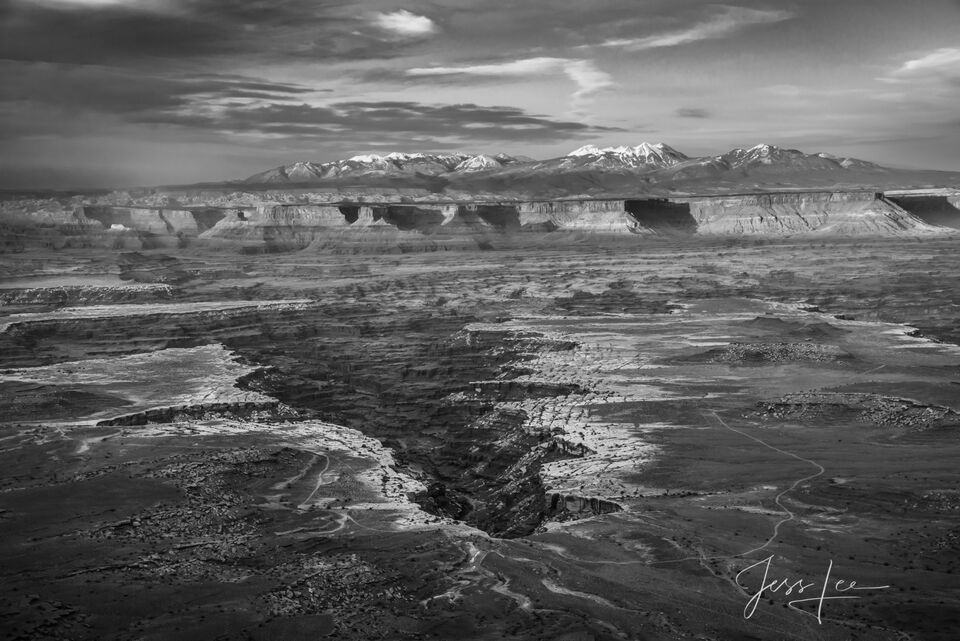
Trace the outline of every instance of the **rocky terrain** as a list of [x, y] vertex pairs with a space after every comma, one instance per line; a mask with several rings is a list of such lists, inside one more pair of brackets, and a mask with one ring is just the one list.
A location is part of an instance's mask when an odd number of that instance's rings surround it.
[[[665, 144], [585, 147], [553, 160], [461, 154], [393, 154], [284, 166], [235, 183], [74, 194], [7, 194], [0, 205], [0, 481], [0, 622], [13, 639], [544, 639], [610, 641], [617, 639], [952, 640], [960, 615], [957, 471], [960, 421], [960, 286], [957, 281], [960, 202], [955, 175], [897, 172], [862, 161], [762, 146], [693, 159]], [[796, 581], [827, 586], [822, 606], [784, 593]], [[784, 584], [762, 584], [764, 563]]]
[[[311, 247], [335, 247], [344, 252], [423, 251], [574, 243], [579, 235], [676, 237], [681, 236], [919, 236], [953, 234], [960, 226], [960, 211], [953, 203], [958, 196], [932, 197], [901, 192], [891, 199], [882, 193], [820, 191], [771, 193], [730, 196], [579, 200], [437, 202], [367, 204], [363, 202], [266, 204], [174, 209], [118, 205], [77, 206], [71, 214], [61, 210], [47, 221], [39, 211], [7, 216], [6, 250], [18, 252], [37, 247], [62, 250], [93, 248], [124, 252], [199, 247], [212, 251], [263, 253], [293, 251]], [[16, 210], [16, 202], [7, 202], [7, 212]], [[261, 193], [266, 199], [278, 194]]]
[[[700, 236], [674, 226], [659, 234], [568, 234], [576, 241], [528, 248], [449, 246], [450, 251], [387, 253], [315, 240], [299, 251], [238, 253], [193, 245], [109, 252], [79, 248], [4, 254], [0, 339], [0, 462], [1, 609], [7, 637], [30, 639], [389, 638], [550, 639], [951, 639], [960, 608], [956, 454], [960, 347], [956, 239], [949, 234], [836, 237]], [[748, 568], [772, 555], [771, 573], [817, 583], [832, 562], [831, 577], [879, 587], [852, 601], [826, 601], [818, 624], [814, 607], [768, 589], [750, 619], [743, 612], [761, 579]], [[534, 209], [436, 208], [463, 225], [537, 215], [539, 223], [580, 218], [584, 204], [539, 203]], [[330, 226], [348, 216], [336, 209], [273, 206], [249, 209], [251, 224], [282, 217]], [[744, 201], [741, 222], [762, 205], [782, 215], [811, 203], [831, 214], [848, 200], [806, 197]], [[647, 205], [647, 228], [685, 203], [696, 221], [711, 215], [699, 199]], [[437, 235], [393, 227], [392, 233], [430, 241]], [[872, 197], [852, 200], [862, 211], [887, 201]]]

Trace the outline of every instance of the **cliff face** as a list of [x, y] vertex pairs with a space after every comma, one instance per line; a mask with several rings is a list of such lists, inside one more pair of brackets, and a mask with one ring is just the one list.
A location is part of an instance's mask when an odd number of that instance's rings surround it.
[[324, 242], [351, 242], [371, 235], [397, 238], [409, 235], [429, 235], [435, 233], [443, 224], [453, 220], [457, 212], [457, 206], [431, 207], [412, 205], [368, 206], [356, 205], [267, 205], [229, 215], [201, 235], [200, 240], [208, 245], [228, 247], [236, 243], [244, 251], [280, 251], [301, 249]]
[[955, 229], [960, 229], [960, 195], [927, 195], [892, 195], [889, 200], [907, 211], [927, 224]]
[[313, 246], [394, 244], [439, 248], [492, 246], [534, 234], [575, 233], [656, 236], [718, 235], [782, 236], [802, 234], [831, 235], [918, 235], [952, 232], [960, 227], [960, 196], [954, 194], [885, 196], [874, 192], [816, 192], [768, 193], [728, 196], [625, 199], [450, 203], [422, 202], [415, 203], [239, 204], [229, 207], [143, 207], [108, 205], [73, 205], [59, 202], [4, 205], [0, 213], [6, 251], [14, 251], [30, 246], [65, 247], [99, 247], [124, 250], [181, 247], [193, 245], [253, 252], [297, 250]]
[[4, 232], [3, 246], [9, 251], [21, 250], [27, 247], [45, 247], [54, 249], [91, 247], [126, 250], [162, 248], [185, 246], [224, 216], [224, 211], [207, 209], [196, 211], [172, 208], [95, 205], [49, 200], [26, 202], [7, 202], [0, 210], [0, 227]]
[[168, 224], [162, 213], [164, 209], [102, 206], [84, 206], [77, 215], [99, 222], [106, 229], [130, 229], [162, 236], [173, 232], [172, 226]]
[[261, 248], [270, 251], [305, 247], [310, 244], [316, 234], [334, 228], [348, 226], [343, 214], [336, 206], [316, 205], [267, 205], [249, 209], [240, 209], [230, 213], [201, 235], [201, 239], [211, 246], [235, 246], [243, 250]]
[[867, 192], [809, 192], [684, 199], [696, 224], [696, 233], [708, 235], [786, 235], [811, 233], [829, 235], [894, 235], [936, 233], [938, 229], [916, 217], [881, 195]]
[[21, 251], [28, 247], [37, 247], [53, 249], [90, 246], [98, 231], [102, 231], [102, 225], [74, 214], [78, 203], [72, 199], [68, 200], [46, 199], [0, 200], [0, 251]]
[[517, 207], [523, 229], [531, 231], [566, 231], [616, 233], [638, 233], [642, 231], [633, 218], [628, 215], [624, 200], [609, 200], [595, 201], [579, 200], [577, 201], [547, 201], [520, 203]]
[[357, 205], [275, 205], [258, 207], [254, 212], [225, 218], [201, 237], [206, 240], [217, 242], [230, 240], [248, 243], [265, 243], [293, 248], [302, 248], [316, 241], [332, 240], [359, 241], [370, 232], [378, 232], [381, 237], [388, 231], [401, 232], [394, 237], [412, 239], [417, 236], [428, 236], [443, 239], [460, 236], [511, 235], [532, 232], [574, 231], [608, 233], [630, 233], [644, 230], [624, 209], [624, 200], [510, 203]]

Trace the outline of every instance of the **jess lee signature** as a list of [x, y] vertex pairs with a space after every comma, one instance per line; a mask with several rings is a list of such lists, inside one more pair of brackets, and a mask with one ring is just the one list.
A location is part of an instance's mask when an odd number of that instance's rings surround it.
[[[834, 600], [859, 599], [864, 597], [850, 592], [889, 589], [890, 585], [876, 586], [859, 586], [856, 581], [831, 577], [834, 563], [830, 560], [822, 582], [808, 582], [798, 578], [788, 577], [781, 578], [771, 577], [771, 566], [774, 556], [774, 554], [743, 569], [735, 577], [736, 584], [746, 590], [750, 597], [744, 609], [744, 618], [748, 619], [752, 617], [765, 593], [772, 594], [781, 592], [785, 595], [800, 594], [819, 594], [815, 596], [807, 596], [788, 601], [787, 605], [792, 607], [796, 604], [807, 602], [817, 602], [816, 614], [802, 610], [797, 610], [815, 616], [820, 624], [822, 621], [822, 613], [824, 602]], [[763, 575], [759, 582], [753, 581], [752, 586], [741, 582], [740, 577], [751, 572], [755, 575]]]

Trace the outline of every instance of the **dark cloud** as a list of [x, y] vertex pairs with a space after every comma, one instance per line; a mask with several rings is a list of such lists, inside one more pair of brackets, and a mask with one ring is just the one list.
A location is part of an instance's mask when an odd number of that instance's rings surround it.
[[186, 58], [235, 50], [234, 39], [227, 24], [198, 19], [192, 15], [155, 13], [108, 5], [97, 9], [67, 5], [32, 5], [12, 0], [5, 0], [0, 11], [0, 57], [10, 60], [122, 64], [138, 59], [158, 57]]
[[283, 57], [293, 59], [311, 59], [341, 61], [385, 60], [397, 57], [401, 54], [416, 47], [423, 40], [385, 40], [377, 34], [369, 32], [356, 31], [347, 33], [332, 33], [311, 40], [305, 44], [290, 48], [282, 52]]
[[235, 74], [206, 74], [186, 78], [191, 82], [200, 83], [209, 83], [213, 86], [240, 90], [297, 94], [308, 93], [319, 89], [298, 84], [277, 82], [249, 77]]
[[[518, 83], [529, 82], [530, 76], [516, 75], [498, 75], [493, 73], [484, 75], [457, 73], [426, 75], [410, 75], [408, 67], [399, 67], [395, 68], [381, 67], [382, 68], [363, 69], [352, 72], [350, 76], [360, 82], [369, 83], [381, 83], [393, 85], [416, 86], [430, 85], [435, 86], [460, 86], [499, 85], [505, 83]], [[516, 59], [512, 57], [506, 58], [484, 59], [480, 61], [470, 60], [463, 63], [489, 64], [508, 63]]]
[[[479, 4], [465, 0], [410, 1], [401, 6], [376, 0], [155, 0], [151, 2], [104, 4], [37, 2], [33, 0], [0, 0], [0, 59], [100, 64], [115, 66], [141, 66], [166, 61], [185, 61], [244, 58], [262, 61], [309, 60], [349, 61], [384, 60], [415, 54], [439, 53], [456, 59], [458, 52], [469, 52], [472, 59], [483, 53], [497, 52], [505, 57], [533, 50], [555, 52], [569, 46], [597, 44], [609, 37], [630, 37], [676, 25], [679, 18], [689, 19], [703, 10], [694, 0], [653, 3], [638, 15], [635, 0], [609, 0], [585, 12], [581, 0], [529, 0], [523, 3], [495, 1]], [[376, 23], [375, 16], [402, 8], [430, 17], [436, 28], [421, 34], [390, 30]]]
[[538, 141], [577, 138], [615, 129], [588, 125], [583, 123], [551, 119], [545, 116], [529, 114], [518, 108], [497, 106], [487, 107], [472, 104], [434, 105], [402, 101], [366, 102], [350, 101], [323, 106], [278, 104], [263, 106], [231, 106], [216, 113], [188, 113], [171, 110], [139, 114], [138, 121], [143, 123], [184, 126], [230, 133], [250, 133], [342, 139], [346, 137], [363, 140], [393, 138], [402, 141], [419, 137], [470, 140], [517, 140]]
[[8, 62], [0, 63], [0, 72], [7, 80], [0, 84], [0, 104], [19, 104], [29, 107], [46, 107], [59, 108], [72, 113], [91, 112], [124, 116], [175, 109], [185, 109], [219, 100], [232, 99], [279, 101], [286, 99], [302, 99], [303, 94], [326, 90], [235, 75], [217, 74], [176, 76], [140, 74], [108, 67], [43, 63]]
[[60, 4], [34, 3], [27, 0], [0, 0], [0, 58], [11, 60], [82, 63], [124, 66], [162, 59], [177, 60], [201, 59], [228, 54], [256, 58], [317, 57], [368, 59], [387, 56], [417, 39], [398, 40], [395, 35], [372, 27], [354, 3], [307, 0], [159, 0], [152, 6]]
[[702, 119], [711, 117], [711, 114], [708, 110], [700, 108], [680, 108], [675, 111], [675, 116], [683, 118], [689, 118]]
[[63, 136], [83, 133], [94, 123], [153, 128], [167, 126], [196, 131], [198, 135], [257, 134], [274, 138], [304, 138], [340, 143], [347, 140], [359, 145], [378, 140], [391, 140], [404, 146], [413, 141], [449, 140], [544, 141], [571, 139], [617, 130], [531, 113], [515, 107], [470, 104], [430, 104], [401, 100], [370, 102], [342, 100], [325, 105], [307, 104], [328, 90], [231, 74], [153, 75], [101, 66], [10, 62], [0, 63], [0, 72], [10, 80], [0, 84], [0, 113], [8, 126], [0, 128], [0, 137], [8, 139], [45, 131]]
[[[38, 2], [31, 0], [0, 0], [0, 59], [126, 65], [166, 59], [188, 60], [230, 55], [275, 60], [279, 59], [358, 60], [388, 59], [410, 51], [423, 53], [423, 44], [444, 36], [445, 54], [472, 47], [474, 56], [480, 51], [516, 52], [519, 43], [526, 49], [555, 50], [569, 45], [596, 44], [607, 37], [659, 29], [698, 9], [694, 0], [676, 0], [668, 6], [651, 6], [638, 16], [635, 0], [610, 0], [585, 12], [581, 0], [530, 0], [526, 2], [492, 2], [479, 4], [466, 0], [411, 2], [399, 6], [377, 0], [157, 0], [145, 3], [102, 4]], [[390, 30], [376, 23], [375, 16], [402, 8], [429, 16], [437, 28], [421, 34]]]

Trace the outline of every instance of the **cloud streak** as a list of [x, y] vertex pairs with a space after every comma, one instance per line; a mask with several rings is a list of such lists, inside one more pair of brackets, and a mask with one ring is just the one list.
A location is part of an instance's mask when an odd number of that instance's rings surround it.
[[[958, 92], [960, 88], [960, 48], [945, 47], [937, 49], [907, 60], [877, 79], [897, 90], [875, 94], [875, 98], [890, 103], [909, 104], [918, 109], [944, 111], [954, 113]], [[949, 108], [943, 103], [949, 102]]]
[[608, 39], [599, 46], [620, 48], [630, 51], [639, 51], [657, 48], [673, 47], [705, 40], [725, 38], [751, 26], [776, 23], [788, 20], [795, 16], [792, 12], [784, 10], [767, 10], [733, 6], [722, 6], [719, 11], [710, 17], [687, 28], [639, 38], [626, 38]]
[[511, 141], [552, 141], [558, 139], [576, 139], [616, 130], [572, 121], [558, 120], [512, 107], [465, 104], [439, 105], [408, 101], [343, 101], [325, 105], [296, 104], [239, 105], [231, 104], [214, 109], [195, 110], [187, 109], [147, 110], [131, 116], [129, 120], [145, 124], [178, 126], [231, 135], [250, 134], [299, 138], [303, 137], [338, 142], [350, 135], [353, 140], [386, 141], [407, 146], [413, 141], [459, 141], [468, 142], [482, 140]]
[[607, 73], [601, 70], [591, 60], [551, 57], [535, 57], [504, 62], [458, 66], [445, 66], [412, 68], [405, 72], [405, 76], [418, 78], [428, 77], [465, 78], [478, 77], [501, 78], [522, 78], [554, 73], [562, 73], [575, 83], [577, 88], [572, 95], [573, 106], [576, 111], [582, 109], [586, 100], [595, 93], [616, 86], [613, 78]]
[[0, 106], [19, 107], [27, 117], [36, 108], [65, 109], [75, 114], [87, 112], [122, 116], [166, 109], [191, 109], [210, 104], [225, 103], [241, 99], [275, 102], [294, 100], [302, 101], [306, 95], [326, 93], [327, 89], [271, 81], [233, 74], [179, 75], [150, 75], [97, 66], [67, 66], [42, 63], [9, 62], [0, 62], [0, 71], [7, 80], [0, 84]]
[[406, 47], [418, 44], [439, 30], [431, 19], [407, 11], [365, 12], [345, 1], [317, 2], [313, 0], [119, 0], [112, 2], [94, 0], [0, 0], [0, 59], [98, 64], [123, 67], [147, 64], [150, 68], [185, 60], [223, 65], [239, 59], [274, 62], [296, 59], [362, 60], [391, 57]]
[[[106, 118], [126, 126], [145, 126], [164, 132], [162, 137], [228, 140], [233, 144], [305, 144], [353, 148], [375, 146], [405, 149], [420, 147], [456, 147], [487, 142], [550, 142], [585, 139], [620, 130], [532, 113], [516, 107], [464, 104], [429, 104], [411, 101], [341, 101], [323, 105], [291, 102], [241, 102], [230, 100], [218, 104], [191, 101], [190, 97], [173, 97], [165, 102], [151, 103], [152, 95], [142, 96], [131, 89], [128, 93], [112, 95], [113, 100], [95, 104], [88, 102], [72, 121], [63, 118], [51, 103], [38, 103], [29, 111], [42, 121], [8, 122], [10, 126], [0, 125], [0, 140], [12, 141], [40, 133], [55, 134], [67, 138], [84, 135], [73, 124], [77, 119], [95, 126]], [[13, 103], [0, 101], [0, 115]]]
[[912, 76], [932, 74], [960, 74], [960, 48], [940, 48], [918, 58], [908, 60], [893, 72], [893, 76]]

